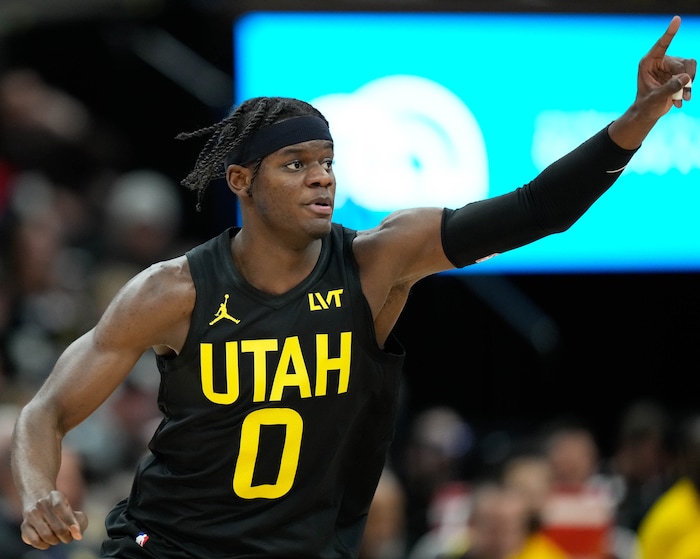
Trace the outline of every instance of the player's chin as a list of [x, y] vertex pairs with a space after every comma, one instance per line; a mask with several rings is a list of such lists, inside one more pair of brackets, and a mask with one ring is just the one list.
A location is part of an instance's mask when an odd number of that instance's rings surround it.
[[322, 238], [330, 234], [332, 225], [330, 224], [332, 223], [330, 218], [326, 219], [316, 219], [309, 223], [308, 228], [309, 234], [314, 238]]

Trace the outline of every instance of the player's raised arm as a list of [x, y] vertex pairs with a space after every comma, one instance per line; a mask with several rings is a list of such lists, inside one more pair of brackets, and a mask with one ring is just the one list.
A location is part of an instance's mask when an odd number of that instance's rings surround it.
[[[403, 292], [420, 277], [451, 267], [462, 267], [533, 242], [548, 235], [565, 231], [572, 225], [613, 185], [655, 124], [675, 105], [680, 106], [691, 97], [690, 84], [695, 75], [696, 63], [694, 59], [669, 56], [667, 51], [680, 26], [680, 17], [675, 16], [661, 37], [639, 62], [636, 97], [628, 109], [616, 120], [566, 155], [550, 165], [529, 183], [506, 194], [472, 203], [457, 209], [445, 209], [441, 215], [433, 208], [392, 213], [379, 227], [359, 235], [355, 243], [355, 250], [363, 272], [363, 286], [376, 316], [394, 318], [386, 306], [385, 295], [399, 289]], [[674, 99], [681, 90], [682, 100]]]
[[691, 99], [691, 86], [696, 74], [697, 61], [693, 58], [685, 58], [667, 55], [667, 52], [681, 25], [681, 17], [674, 16], [666, 30], [641, 60], [638, 67], [637, 88], [636, 98], [628, 110], [609, 127], [610, 138], [621, 147], [627, 149], [638, 148], [659, 119], [674, 106], [680, 108], [683, 102]]

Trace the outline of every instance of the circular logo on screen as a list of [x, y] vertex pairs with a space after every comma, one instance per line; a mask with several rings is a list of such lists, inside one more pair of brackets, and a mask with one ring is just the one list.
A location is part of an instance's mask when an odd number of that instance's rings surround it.
[[335, 144], [335, 172], [337, 180], [336, 209], [341, 208], [350, 198], [354, 204], [374, 212], [390, 211], [395, 209], [420, 206], [459, 207], [468, 202], [486, 197], [488, 190], [488, 168], [485, 144], [481, 130], [471, 111], [457, 95], [440, 84], [422, 77], [407, 75], [392, 75], [369, 82], [350, 94], [335, 93], [322, 96], [311, 101], [329, 120]]

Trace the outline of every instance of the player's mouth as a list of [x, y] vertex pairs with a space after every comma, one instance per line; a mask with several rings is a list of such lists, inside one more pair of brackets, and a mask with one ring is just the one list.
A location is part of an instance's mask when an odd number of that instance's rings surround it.
[[314, 212], [318, 214], [324, 215], [331, 215], [333, 211], [333, 207], [330, 199], [325, 197], [321, 198], [316, 198], [305, 205]]

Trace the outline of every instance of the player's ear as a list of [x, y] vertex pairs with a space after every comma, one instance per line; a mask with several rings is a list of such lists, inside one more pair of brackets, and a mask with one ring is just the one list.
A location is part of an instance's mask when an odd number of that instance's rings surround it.
[[247, 191], [252, 181], [252, 171], [250, 168], [236, 164], [230, 164], [226, 170], [226, 178], [228, 186], [235, 194], [239, 195]]

